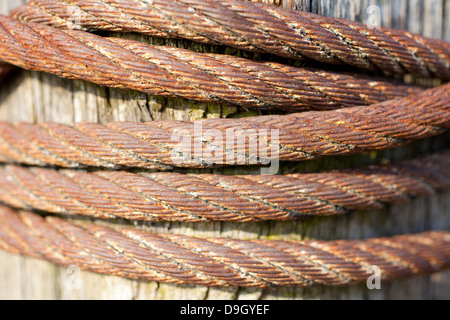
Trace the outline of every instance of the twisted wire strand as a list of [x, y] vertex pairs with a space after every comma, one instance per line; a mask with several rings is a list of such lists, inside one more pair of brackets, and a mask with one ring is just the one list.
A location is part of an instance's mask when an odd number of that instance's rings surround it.
[[76, 265], [81, 269], [109, 275], [177, 284], [188, 283], [207, 286], [269, 287], [274, 286], [294, 286], [307, 287], [319, 285], [344, 285], [365, 282], [371, 274], [367, 270], [370, 265], [380, 266], [382, 280], [408, 277], [418, 274], [435, 272], [450, 267], [450, 232], [436, 232], [357, 241], [312, 241], [290, 242], [271, 240], [254, 240], [250, 241], [220, 238], [201, 239], [183, 235], [165, 234], [156, 235], [140, 230], [123, 227], [114, 229], [89, 223], [76, 223], [53, 217], [44, 218], [31, 212], [22, 211], [18, 213], [6, 207], [0, 207], [0, 248], [7, 251], [46, 260], [67, 267]]
[[137, 41], [115, 38], [104, 38], [81, 31], [61, 31], [48, 26], [22, 22], [0, 15], [0, 59], [25, 69], [43, 71], [67, 78], [84, 80], [111, 87], [132, 89], [155, 95], [185, 98], [198, 101], [237, 105], [249, 108], [268, 109], [275, 108], [291, 111], [299, 111], [315, 109], [326, 110], [361, 105], [367, 105], [420, 92], [422, 88], [376, 78], [349, 75], [345, 73], [327, 72], [319, 70], [292, 67], [275, 63], [263, 63], [225, 55], [198, 53], [182, 49], [147, 45]]
[[89, 172], [69, 170], [56, 170], [41, 168], [31, 168], [9, 165], [0, 167], [0, 202], [16, 208], [44, 211], [56, 214], [92, 216], [98, 218], [120, 218], [136, 220], [155, 221], [161, 220], [190, 222], [207, 221], [223, 221], [240, 222], [274, 220], [292, 220], [307, 216], [322, 216], [342, 214], [352, 210], [363, 210], [380, 209], [386, 204], [401, 203], [409, 201], [413, 197], [431, 195], [438, 191], [450, 188], [450, 151], [415, 160], [387, 166], [375, 166], [362, 169], [350, 169], [331, 172], [283, 175], [235, 176], [208, 174], [148, 173], [133, 173], [122, 171], [97, 171]]
[[445, 80], [450, 80], [450, 44], [442, 41], [427, 38], [407, 32], [375, 27], [343, 19], [326, 17], [303, 11], [289, 10], [266, 4], [235, 0], [88, 0], [32, 0], [28, 6], [18, 8], [11, 15], [22, 20], [47, 24], [60, 28], [130, 32], [136, 32], [153, 36], [183, 38], [205, 43], [222, 44], [249, 51], [266, 52], [285, 57], [299, 59], [311, 59], [326, 63], [350, 65], [363, 69], [382, 70], [391, 74], [411, 74], [422, 77], [435, 77]]
[[294, 161], [314, 159], [326, 156], [355, 154], [370, 150], [381, 150], [403, 145], [413, 140], [422, 139], [440, 134], [450, 127], [450, 83], [416, 95], [373, 105], [321, 112], [317, 111], [286, 115], [260, 116], [237, 119], [204, 119], [196, 121], [155, 121], [147, 123], [123, 122], [103, 124], [79, 123], [72, 126], [55, 123], [43, 123], [37, 124], [0, 122], [0, 162], [17, 163], [41, 166], [54, 165], [69, 168], [76, 168], [89, 166], [119, 169], [125, 167], [168, 169], [175, 167], [201, 168], [234, 165], [267, 165], [279, 161]]

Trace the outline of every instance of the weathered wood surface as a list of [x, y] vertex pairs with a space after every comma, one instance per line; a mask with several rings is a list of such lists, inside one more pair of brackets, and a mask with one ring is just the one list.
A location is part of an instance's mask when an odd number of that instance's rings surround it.
[[[296, 288], [267, 289], [213, 288], [160, 284], [141, 281], [134, 281], [58, 267], [49, 263], [6, 253], [0, 251], [0, 299], [306, 299], [310, 298], [335, 299], [399, 299], [450, 298], [450, 271], [382, 284], [382, 290], [370, 290], [365, 286], [359, 286], [335, 288], [323, 287], [308, 289]], [[257, 113], [224, 106], [190, 102], [185, 100], [153, 97], [141, 93], [105, 88], [79, 81], [71, 81], [45, 74], [33, 72], [18, 72], [6, 83], [2, 83], [0, 91], [0, 120], [41, 122], [50, 121], [69, 123], [84, 121], [100, 122], [130, 120], [137, 121], [148, 121], [162, 119], [177, 119], [190, 120], [207, 117], [243, 116]], [[318, 218], [295, 222], [273, 222], [240, 224], [224, 223], [204, 223], [194, 224], [172, 223], [149, 223], [141, 227], [153, 232], [165, 232], [195, 235], [200, 237], [219, 236], [246, 239], [264, 238], [290, 240], [300, 240], [306, 238], [327, 239], [357, 239], [450, 228], [450, 191], [427, 198], [415, 199], [410, 204], [392, 206], [384, 210], [368, 212], [356, 212], [343, 216], [327, 218]], [[282, 2], [285, 7], [307, 10], [321, 14], [346, 18], [371, 23], [369, 5], [379, 5], [381, 25], [388, 27], [399, 28], [450, 41], [450, 0], [395, 0], [391, 1], [347, 0], [290, 0]], [[351, 157], [342, 157], [297, 164], [283, 165], [281, 172], [314, 171], [398, 160], [450, 147], [450, 133], [442, 136], [394, 150]], [[185, 41], [153, 39], [141, 36], [132, 37], [152, 43], [177, 46], [204, 51], [218, 51], [215, 47], [195, 44]], [[5, 13], [27, 0], [1, 0], [0, 13]], [[252, 167], [238, 170], [234, 169], [214, 170], [218, 173], [257, 172]], [[233, 49], [225, 49], [228, 54], [243, 54]]]

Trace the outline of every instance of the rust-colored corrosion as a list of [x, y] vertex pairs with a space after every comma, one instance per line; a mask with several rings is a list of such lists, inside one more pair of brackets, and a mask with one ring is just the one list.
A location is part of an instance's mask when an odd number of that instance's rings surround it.
[[250, 51], [265, 52], [297, 59], [311, 59], [326, 63], [350, 65], [363, 69], [382, 70], [391, 74], [411, 74], [421, 77], [434, 77], [450, 81], [450, 44], [442, 41], [427, 38], [404, 31], [373, 27], [344, 19], [325, 17], [304, 11], [290, 10], [267, 4], [236, 0], [154, 0], [150, 1], [138, 0], [74, 0], [68, 1], [44, 0], [33, 0], [28, 6], [17, 9], [12, 15], [23, 20], [48, 24], [60, 28], [82, 29], [87, 30], [98, 29], [110, 31], [137, 32], [154, 36], [184, 38], [199, 42], [226, 45]]
[[368, 105], [421, 92], [421, 88], [400, 83], [376, 78], [310, 69], [293, 67], [275, 63], [263, 63], [225, 55], [198, 53], [183, 49], [148, 45], [141, 42], [116, 38], [106, 38], [80, 31], [62, 31], [48, 26], [22, 22], [0, 15], [0, 59], [25, 69], [42, 71], [73, 79], [80, 79], [111, 87], [132, 89], [155, 95], [185, 98], [198, 101], [220, 103], [260, 109], [280, 109], [290, 111], [325, 110], [362, 105]]
[[190, 222], [207, 221], [224, 221], [241, 222], [271, 220], [291, 220], [307, 216], [320, 216], [341, 214], [351, 210], [381, 209], [385, 204], [408, 202], [412, 197], [429, 195], [441, 190], [450, 189], [450, 151], [392, 165], [318, 173], [281, 175], [238, 175], [234, 176], [207, 174], [192, 175], [172, 173], [133, 173], [121, 171], [99, 171], [89, 172], [69, 170], [56, 170], [40, 168], [28, 168], [8, 165], [0, 167], [0, 201], [13, 207], [25, 209], [33, 209], [58, 214], [85, 215], [100, 218], [119, 218], [149, 221], [161, 220]]
[[[278, 108], [286, 110], [334, 109], [348, 107], [340, 110], [232, 119], [207, 119], [194, 122], [160, 121], [145, 124], [126, 122], [104, 124], [82, 123], [71, 126], [53, 123], [0, 123], [0, 201], [11, 207], [0, 206], [0, 249], [104, 274], [178, 284], [249, 287], [339, 285], [366, 282], [370, 265], [379, 266], [384, 280], [438, 271], [450, 267], [450, 232], [446, 231], [365, 240], [288, 242], [271, 240], [204, 239], [172, 234], [155, 235], [132, 227], [111, 227], [11, 209], [30, 209], [56, 214], [152, 221], [235, 221], [288, 220], [310, 215], [333, 215], [356, 209], [377, 209], [385, 204], [406, 201], [411, 197], [427, 195], [450, 187], [450, 158], [447, 152], [394, 165], [311, 174], [264, 176], [184, 175], [173, 173], [110, 171], [98, 168], [136, 168], [211, 167], [240, 164], [266, 164], [276, 160], [301, 160], [390, 148], [441, 133], [450, 127], [450, 83], [424, 92], [416, 87], [357, 76], [291, 67], [273, 63], [258, 63], [234, 57], [196, 53], [181, 49], [150, 46], [136, 41], [96, 36], [82, 31], [66, 30], [0, 16], [0, 59], [27, 69], [43, 71], [69, 78], [85, 80], [111, 87], [129, 88], [161, 96], [178, 96], [194, 100], [234, 104], [252, 108]], [[151, 0], [72, 0], [68, 1], [36, 0], [13, 13], [20, 19], [63, 27], [142, 33], [159, 36], [184, 38], [207, 43], [224, 44], [251, 51], [275, 53], [289, 58], [312, 59], [328, 63], [350, 65], [366, 69], [450, 80], [450, 44], [400, 31], [371, 28], [358, 23], [235, 0]], [[71, 168], [65, 169], [17, 166], [10, 163]], [[73, 168], [98, 167], [88, 172]]]
[[450, 232], [434, 232], [364, 240], [291, 242], [271, 240], [243, 240], [219, 238], [204, 239], [172, 234], [153, 234], [133, 228], [122, 227], [114, 229], [89, 223], [73, 222], [53, 217], [44, 218], [31, 212], [15, 212], [5, 207], [0, 207], [0, 248], [7, 251], [47, 260], [66, 267], [75, 265], [84, 270], [134, 279], [143, 279], [161, 282], [183, 284], [188, 283], [207, 286], [269, 287], [274, 286], [289, 286], [308, 287], [318, 285], [345, 285], [366, 282], [369, 276], [368, 267], [374, 265], [380, 268], [382, 281], [438, 271], [450, 267]]
[[393, 148], [414, 140], [426, 138], [440, 134], [450, 127], [450, 83], [407, 98], [388, 101], [370, 106], [355, 107], [329, 111], [315, 111], [286, 115], [259, 116], [240, 119], [204, 119], [196, 121], [155, 121], [146, 123], [122, 122], [105, 124], [79, 123], [72, 126], [54, 123], [42, 123], [38, 124], [24, 123], [15, 124], [0, 122], [0, 161], [7, 163], [18, 163], [43, 166], [50, 165], [72, 168], [91, 166], [112, 168], [131, 167], [167, 169], [174, 167], [214, 167], [230, 165], [249, 165], [268, 164], [277, 160], [286, 161], [308, 160], [328, 156], [357, 154], [365, 151]]

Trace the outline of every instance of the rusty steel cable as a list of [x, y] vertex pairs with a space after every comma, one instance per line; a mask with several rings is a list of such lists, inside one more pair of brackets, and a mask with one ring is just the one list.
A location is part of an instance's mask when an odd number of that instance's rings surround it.
[[138, 41], [116, 38], [106, 38], [80, 31], [61, 31], [48, 26], [22, 22], [0, 15], [0, 59], [25, 69], [41, 71], [72, 79], [79, 79], [111, 87], [132, 89], [155, 95], [186, 98], [192, 100], [237, 105], [248, 108], [269, 109], [275, 108], [289, 111], [324, 110], [361, 105], [368, 105], [421, 92], [421, 88], [396, 82], [365, 76], [294, 67], [275, 63], [262, 63], [226, 55], [199, 53], [183, 49], [148, 45]]
[[237, 175], [158, 173], [134, 173], [123, 171], [95, 171], [55, 170], [43, 168], [29, 168], [10, 165], [0, 166], [0, 202], [15, 208], [39, 210], [55, 214], [92, 216], [98, 218], [122, 218], [131, 220], [196, 222], [201, 221], [225, 221], [240, 222], [274, 220], [292, 220], [308, 216], [323, 216], [341, 214], [353, 210], [381, 209], [385, 204], [404, 203], [414, 197], [427, 195], [450, 188], [450, 151], [391, 165], [317, 173], [278, 175]]
[[16, 9], [11, 15], [22, 20], [47, 24], [60, 28], [130, 32], [137, 32], [153, 36], [183, 38], [205, 43], [226, 45], [249, 51], [266, 52], [290, 58], [303, 59], [311, 59], [327, 63], [349, 65], [364, 69], [381, 70], [391, 74], [410, 74], [421, 77], [435, 77], [446, 81], [450, 79], [450, 44], [445, 42], [416, 35], [409, 32], [375, 27], [343, 19], [320, 16], [312, 13], [295, 10], [289, 10], [266, 4], [235, 0], [88, 0], [32, 0], [28, 6]]
[[55, 123], [14, 123], [0, 122], [0, 162], [44, 166], [51, 165], [69, 168], [90, 167], [120, 168], [129, 167], [168, 169], [175, 167], [201, 168], [234, 165], [266, 165], [275, 161], [294, 161], [314, 159], [327, 156], [356, 154], [371, 150], [379, 150], [397, 147], [413, 140], [422, 139], [440, 134], [450, 127], [450, 83], [406, 98], [387, 101], [379, 104], [328, 111], [315, 111], [286, 115], [257, 116], [239, 119], [204, 119], [196, 121], [154, 121], [146, 123], [118, 122], [105, 124], [79, 123], [72, 126]]
[[84, 222], [73, 222], [54, 217], [45, 218], [30, 212], [16, 212], [6, 207], [0, 207], [0, 248], [7, 251], [49, 261], [62, 266], [77, 266], [81, 269], [109, 275], [169, 283], [183, 284], [187, 283], [208, 286], [270, 287], [277, 286], [290, 286], [307, 287], [319, 285], [345, 285], [366, 282], [370, 275], [367, 267], [375, 265], [380, 268], [382, 281], [439, 271], [450, 267], [450, 232], [446, 231], [361, 240], [321, 241], [314, 240], [295, 242], [271, 240], [242, 240], [222, 238], [209, 238], [205, 239], [173, 234], [154, 234], [133, 228], [123, 227], [112, 228]]
[[[384, 280], [434, 272], [450, 267], [450, 231], [364, 240], [291, 242], [272, 240], [202, 239], [181, 235], [165, 234], [157, 235], [131, 227], [111, 227], [11, 209], [10, 207], [56, 214], [152, 221], [229, 221], [288, 220], [310, 215], [332, 215], [354, 210], [376, 209], [388, 203], [396, 203], [450, 187], [450, 152], [392, 165], [318, 173], [275, 176], [237, 176], [92, 170], [86, 171], [19, 166], [5, 163], [17, 163], [37, 166], [127, 168], [211, 167], [238, 164], [266, 164], [275, 159], [291, 161], [389, 148], [441, 133], [450, 126], [449, 84], [422, 93], [420, 88], [357, 76], [290, 67], [272, 63], [257, 63], [234, 57], [196, 53], [181, 49], [149, 46], [132, 40], [105, 38], [74, 30], [60, 31], [51, 27], [0, 17], [0, 59], [26, 69], [44, 71], [68, 78], [85, 80], [112, 87], [129, 88], [163, 96], [179, 96], [193, 100], [234, 104], [252, 108], [277, 107], [289, 111], [296, 110], [348, 108], [339, 110], [235, 119], [210, 119], [193, 122], [159, 121], [146, 124], [126, 122], [104, 124], [82, 123], [71, 126], [53, 123], [0, 123], [0, 186], [0, 202], [11, 207], [0, 206], [0, 248], [7, 251], [104, 274], [178, 284], [250, 287], [340, 285], [366, 282], [370, 265], [380, 266]], [[313, 58], [322, 62], [353, 65], [361, 68], [450, 80], [450, 49], [448, 44], [399, 31], [371, 28], [352, 22], [235, 1], [210, 1], [69, 0], [65, 1], [34, 1], [14, 14], [21, 19], [46, 23], [59, 27], [75, 16], [86, 29], [140, 32], [153, 35], [181, 37], [208, 43], [222, 43], [248, 50], [276, 53], [292, 58]], [[243, 145], [227, 143], [231, 135], [233, 142], [243, 136]], [[264, 151], [255, 155], [250, 151], [255, 145]], [[157, 27], [149, 23], [150, 15], [157, 17]], [[188, 24], [186, 12], [198, 18]], [[75, 8], [75, 15], [67, 16], [68, 8]], [[407, 98], [383, 101], [408, 94]], [[263, 26], [263, 18], [271, 27]]]

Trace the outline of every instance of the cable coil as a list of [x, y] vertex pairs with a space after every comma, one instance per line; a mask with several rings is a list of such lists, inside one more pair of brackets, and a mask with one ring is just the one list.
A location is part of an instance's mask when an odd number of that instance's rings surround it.
[[450, 266], [450, 232], [431, 232], [420, 234], [355, 241], [313, 241], [291, 242], [268, 240], [243, 240], [219, 238], [202, 239], [183, 235], [165, 234], [156, 235], [133, 228], [122, 228], [116, 229], [88, 223], [76, 223], [53, 217], [44, 218], [33, 213], [24, 211], [17, 213], [8, 208], [0, 207], [0, 247], [8, 251], [50, 261], [63, 266], [76, 265], [85, 270], [135, 279], [142, 279], [170, 283], [190, 283], [209, 286], [271, 287], [276, 286], [291, 286], [308, 287], [316, 285], [346, 285], [364, 282], [368, 279], [367, 268], [372, 265], [380, 266], [384, 280], [434, 272]]
[[[450, 267], [450, 232], [444, 231], [362, 240], [284, 242], [275, 240], [204, 239], [174, 234], [154, 234], [131, 227], [107, 227], [98, 219], [123, 218], [128, 220], [197, 222], [202, 221], [234, 221], [292, 220], [303, 217], [341, 214], [353, 210], [370, 210], [450, 188], [450, 151], [395, 164], [308, 174], [264, 175], [256, 176], [151, 172], [147, 169], [208, 168], [236, 165], [262, 165], [275, 161], [296, 161], [394, 148], [412, 141], [438, 135], [450, 128], [450, 72], [450, 44], [401, 31], [379, 28], [374, 29], [356, 22], [288, 10], [263, 4], [236, 0], [69, 0], [35, 0], [14, 11], [10, 17], [0, 16], [0, 59], [12, 65], [116, 88], [126, 88], [157, 95], [235, 105], [262, 110], [276, 109], [303, 113], [250, 117], [243, 119], [204, 119], [192, 122], [176, 121], [59, 124], [55, 123], [0, 123], [0, 248], [6, 251], [46, 260], [62, 266], [76, 265], [83, 269], [109, 275], [179, 284], [250, 287], [344, 285], [367, 281], [367, 266], [379, 265], [385, 280], [435, 272]], [[183, 49], [151, 46], [134, 40], [103, 37], [86, 32], [92, 30], [135, 32], [153, 36], [187, 39], [203, 43], [232, 46], [239, 49], [337, 65], [346, 65], [391, 75], [411, 75], [442, 80], [442, 86], [429, 89], [374, 77], [249, 60], [225, 55], [198, 53]], [[8, 72], [12, 66], [1, 62], [0, 77]], [[92, 218], [95, 222], [82, 221], [77, 215]]]
[[13, 14], [15, 18], [49, 24], [61, 28], [82, 28], [86, 30], [98, 29], [112, 31], [136, 32], [155, 36], [184, 38], [205, 43], [218, 43], [250, 51], [261, 51], [292, 58], [317, 60], [325, 63], [351, 65], [363, 69], [378, 69], [393, 74], [411, 74], [422, 77], [435, 77], [445, 80], [450, 80], [450, 44], [443, 41], [425, 38], [408, 32], [381, 28], [375, 28], [359, 23], [342, 19], [326, 17], [307, 12], [289, 10], [266, 4], [235, 0], [206, 0], [201, 2], [193, 0], [126, 0], [97, 0], [93, 1], [71, 0], [70, 3], [51, 0], [33, 0], [29, 6], [17, 9]]
[[208, 174], [189, 175], [174, 173], [133, 173], [122, 171], [97, 171], [89, 172], [8, 166], [0, 167], [0, 201], [13, 207], [25, 209], [33, 209], [58, 214], [85, 215], [100, 218], [122, 218], [132, 220], [157, 221], [182, 221], [186, 222], [209, 221], [226, 221], [241, 222], [271, 220], [292, 220], [307, 216], [321, 216], [342, 214], [352, 210], [366, 210], [382, 208], [384, 204], [408, 202], [409, 198], [433, 194], [438, 191], [450, 188], [450, 151], [392, 165], [309, 174], [242, 176], [232, 176]]

